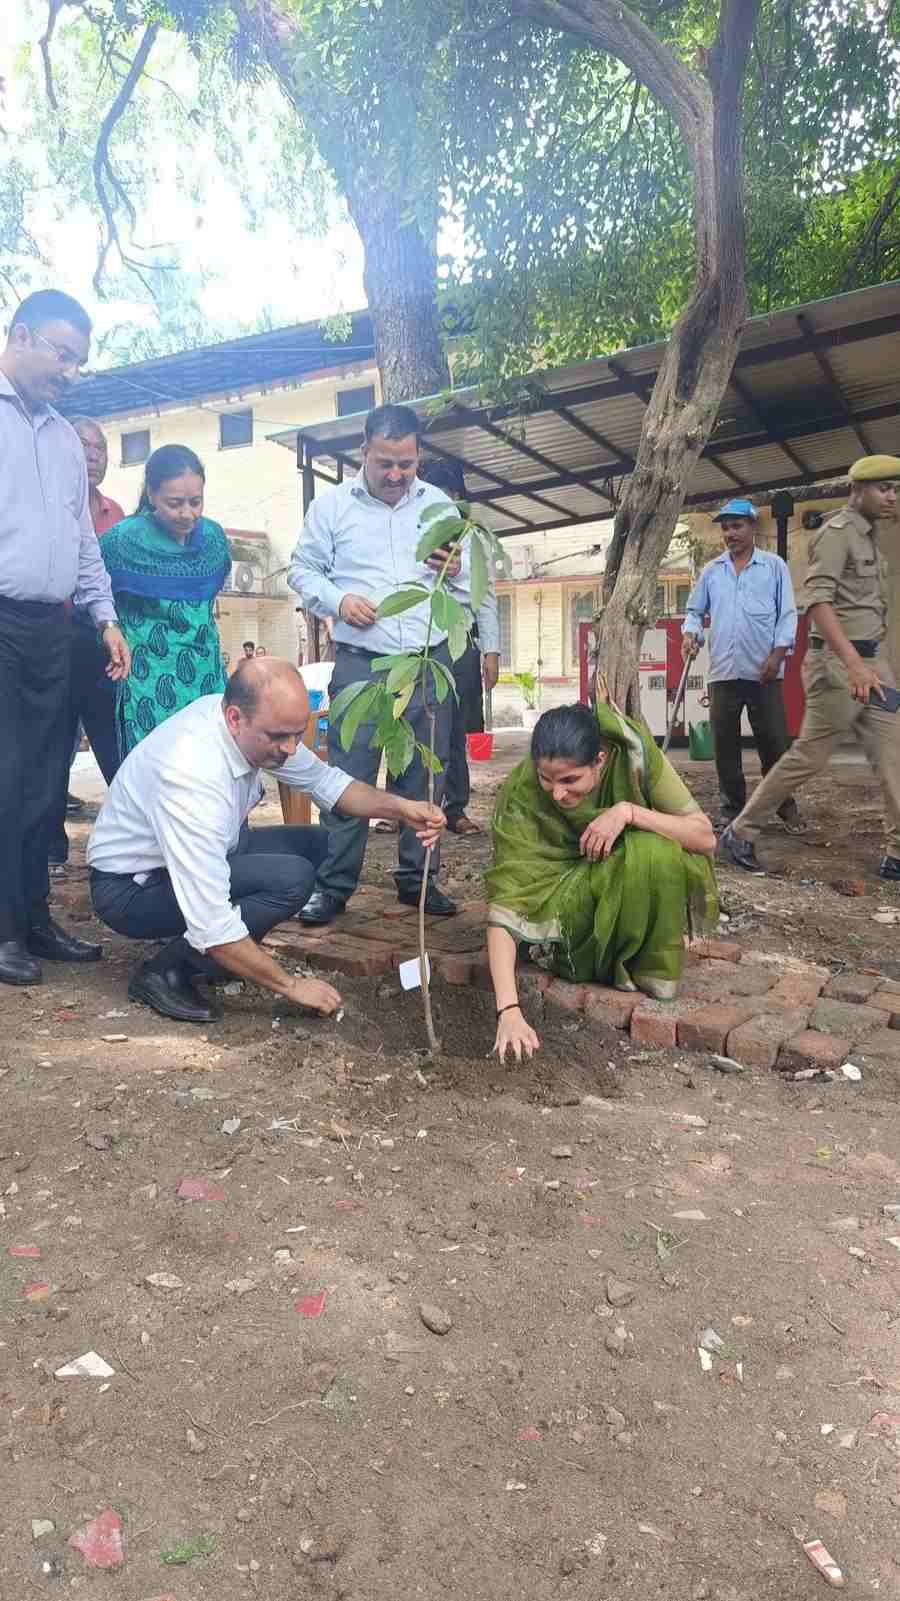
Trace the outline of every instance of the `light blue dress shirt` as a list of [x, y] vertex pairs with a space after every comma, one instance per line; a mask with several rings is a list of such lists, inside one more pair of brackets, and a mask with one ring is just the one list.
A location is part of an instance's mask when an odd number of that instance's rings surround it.
[[110, 583], [90, 514], [88, 482], [83, 447], [71, 425], [49, 405], [30, 415], [8, 378], [0, 372], [0, 595], [15, 601], [58, 603], [72, 599], [76, 607], [85, 608], [98, 629], [117, 618]]
[[[797, 613], [789, 568], [779, 556], [755, 548], [750, 560], [739, 574], [727, 550], [705, 566], [688, 600], [683, 634], [692, 634], [703, 644], [705, 615], [709, 613], [710, 683], [739, 679], [758, 680], [767, 657], [775, 647], [794, 648], [797, 628]], [[784, 678], [783, 662], [777, 677]]]
[[[422, 534], [421, 515], [426, 507], [436, 502], [451, 504], [442, 490], [414, 478], [405, 496], [393, 507], [369, 494], [363, 472], [313, 498], [289, 567], [288, 582], [315, 616], [336, 618], [332, 634], [335, 642], [382, 654], [421, 649], [426, 641], [429, 611], [426, 603], [361, 630], [339, 619], [340, 604], [347, 593], [362, 595], [377, 605], [388, 595], [417, 582], [433, 589], [438, 575], [415, 558], [415, 551]], [[480, 647], [483, 652], [500, 650], [496, 597], [493, 591], [478, 612]], [[470, 556], [465, 546], [458, 576], [447, 581], [448, 592], [465, 605], [470, 604]], [[433, 645], [447, 636], [437, 629], [431, 635]]]

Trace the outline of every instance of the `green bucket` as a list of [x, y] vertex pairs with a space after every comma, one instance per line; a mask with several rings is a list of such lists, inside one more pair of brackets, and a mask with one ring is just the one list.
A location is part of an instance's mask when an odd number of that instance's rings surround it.
[[703, 721], [695, 725], [689, 725], [689, 750], [690, 758], [695, 761], [711, 761], [713, 757], [713, 743], [710, 721]]

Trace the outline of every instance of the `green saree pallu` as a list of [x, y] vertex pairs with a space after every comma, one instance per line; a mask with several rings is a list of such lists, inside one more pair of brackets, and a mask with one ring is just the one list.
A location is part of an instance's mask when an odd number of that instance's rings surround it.
[[579, 839], [588, 823], [622, 800], [671, 815], [687, 815], [700, 809], [647, 730], [604, 704], [596, 712], [608, 754], [596, 794], [571, 811], [562, 811], [542, 788], [530, 756], [516, 767], [500, 788], [492, 828], [494, 861], [486, 876], [490, 926], [503, 927], [520, 943], [545, 947], [546, 963], [558, 976], [576, 982], [598, 982], [668, 1000], [676, 996], [684, 961], [684, 934], [710, 933], [718, 926], [718, 899], [712, 861], [652, 832], [626, 826], [606, 860], [593, 862], [579, 855]]
[[109, 571], [119, 619], [133, 655], [130, 677], [118, 685], [116, 714], [119, 749], [123, 758], [160, 723], [201, 696], [223, 692], [227, 681], [215, 618], [215, 602], [230, 570], [231, 560], [225, 532], [217, 523], [202, 517], [183, 546], [163, 532], [150, 512], [140, 512], [115, 526], [101, 541], [101, 554]]

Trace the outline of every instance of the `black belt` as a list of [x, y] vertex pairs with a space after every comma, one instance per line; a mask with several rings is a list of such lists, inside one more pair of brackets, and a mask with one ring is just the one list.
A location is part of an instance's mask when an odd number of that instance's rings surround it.
[[[344, 651], [371, 661], [387, 654], [401, 654], [397, 652], [374, 651], [339, 641], [336, 648], [340, 651]], [[425, 647], [415, 650], [403, 650], [402, 654], [409, 656], [423, 656]], [[430, 647], [432, 652], [439, 649], [441, 645], [447, 643], [445, 638]]]
[[[850, 640], [849, 642], [856, 651], [860, 657], [867, 659], [875, 658], [879, 652], [880, 641], [866, 641]], [[810, 636], [809, 644], [812, 649], [820, 651], [826, 648], [826, 641], [816, 636]]]

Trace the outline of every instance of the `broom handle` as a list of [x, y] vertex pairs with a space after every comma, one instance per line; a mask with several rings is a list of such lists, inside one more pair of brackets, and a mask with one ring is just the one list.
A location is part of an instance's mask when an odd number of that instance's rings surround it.
[[667, 752], [670, 744], [679, 708], [684, 695], [687, 677], [694, 657], [689, 656], [685, 661], [671, 716], [662, 748], [663, 755]]

